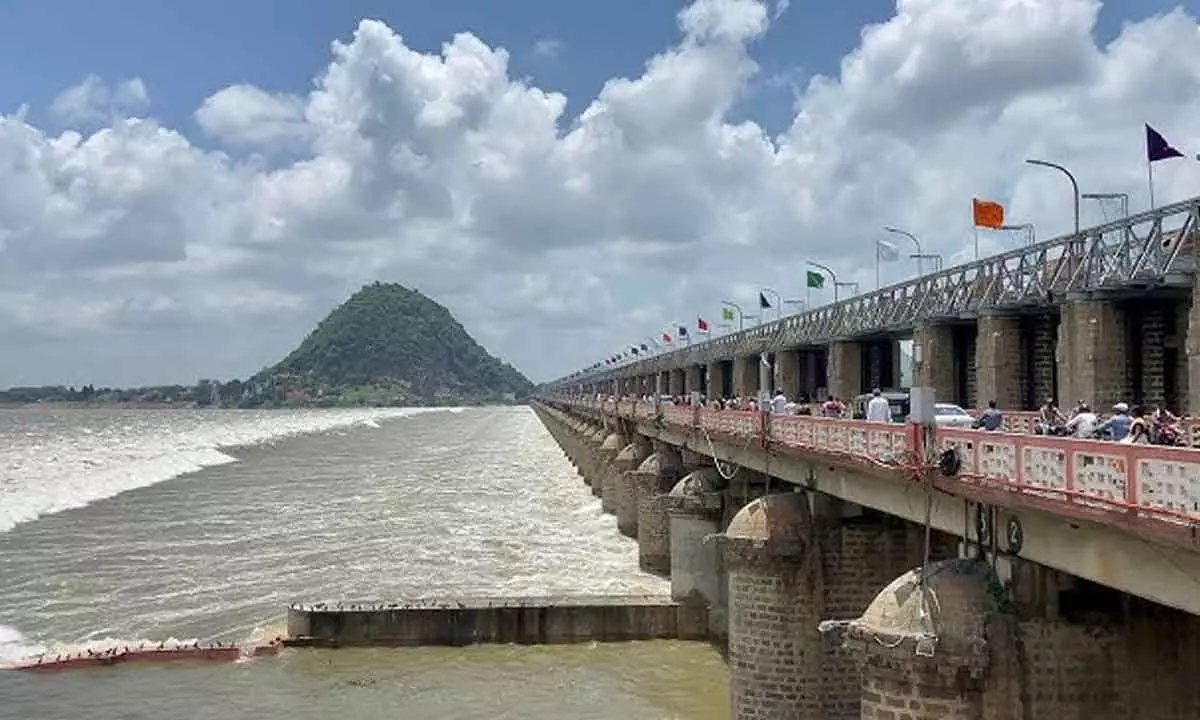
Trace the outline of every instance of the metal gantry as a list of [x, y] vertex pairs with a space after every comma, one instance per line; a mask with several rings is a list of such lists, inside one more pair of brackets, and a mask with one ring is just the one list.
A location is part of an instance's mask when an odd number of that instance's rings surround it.
[[1168, 286], [1191, 287], [1200, 247], [1200, 196], [1118, 220], [930, 274], [757, 326], [615, 368], [603, 368], [554, 381], [551, 386], [642, 374], [787, 347], [824, 344], [839, 339], [906, 333], [922, 324], [974, 317], [983, 312], [1033, 312], [1074, 298], [1145, 291]]

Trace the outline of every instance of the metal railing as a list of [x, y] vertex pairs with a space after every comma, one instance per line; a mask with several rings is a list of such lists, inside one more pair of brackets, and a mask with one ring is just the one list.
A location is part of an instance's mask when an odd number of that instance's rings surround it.
[[1200, 240], [1200, 196], [1118, 220], [943, 270], [764, 324], [626, 364], [573, 375], [546, 384], [548, 388], [643, 374], [786, 347], [822, 344], [841, 338], [910, 331], [920, 324], [944, 319], [968, 317], [987, 311], [1019, 311], [1061, 303], [1074, 294], [1188, 284], [1197, 269], [1197, 245]]

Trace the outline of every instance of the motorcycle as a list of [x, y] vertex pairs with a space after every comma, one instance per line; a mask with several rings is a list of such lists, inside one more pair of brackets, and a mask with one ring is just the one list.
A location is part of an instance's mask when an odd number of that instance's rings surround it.
[[1187, 443], [1183, 433], [1177, 424], [1165, 422], [1155, 422], [1151, 427], [1151, 444], [1163, 446], [1184, 447]]
[[1051, 423], [1040, 421], [1035, 424], [1035, 434], [1051, 437], [1067, 437], [1073, 433], [1062, 424], [1058, 423]]

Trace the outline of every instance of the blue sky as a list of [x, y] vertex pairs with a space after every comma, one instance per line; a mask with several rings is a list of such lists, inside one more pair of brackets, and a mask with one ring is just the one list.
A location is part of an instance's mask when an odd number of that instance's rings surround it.
[[[580, 110], [610, 77], [639, 75], [645, 60], [678, 39], [675, 15], [685, 3], [660, 0], [610, 0], [604, 3], [578, 3], [559, 0], [210, 0], [206, 2], [166, 2], [159, 0], [0, 0], [0, 112], [10, 112], [25, 102], [35, 123], [52, 126], [44, 111], [58, 92], [92, 73], [105, 79], [141, 76], [150, 90], [154, 115], [171, 127], [191, 129], [191, 114], [204, 98], [226, 85], [243, 82], [274, 90], [304, 92], [328, 61], [331, 38], [348, 39], [361, 17], [383, 19], [415, 49], [432, 52], [457, 32], [472, 31], [490, 45], [504, 46], [512, 55], [513, 75], [528, 75], [538, 86], [567, 93], [571, 115]], [[793, 94], [789, 85], [814, 73], [836, 74], [841, 58], [858, 44], [861, 26], [887, 20], [894, 12], [894, 0], [857, 0], [842, 2], [795, 1], [753, 50], [763, 70], [739, 111], [774, 133], [786, 127], [792, 116]], [[1125, 21], [1180, 6], [1196, 11], [1200, 0], [1106, 0], [1101, 14], [1099, 40], [1111, 39]], [[537, 55], [534, 44], [549, 38], [562, 44], [556, 59]]]
[[[590, 364], [632, 341], [703, 315], [713, 320], [723, 297], [751, 306], [764, 285], [794, 297], [807, 260], [817, 259], [868, 289], [875, 281], [873, 249], [884, 224], [905, 227], [951, 264], [970, 259], [974, 236], [967, 211], [973, 194], [1005, 202], [1011, 218], [1036, 225], [1039, 239], [1065, 232], [1072, 219], [1061, 177], [1024, 166], [1022, 157], [1047, 157], [1074, 168], [1085, 191], [1128, 192], [1134, 210], [1147, 206], [1142, 123], [1152, 122], [1189, 155], [1200, 148], [1200, 0], [1107, 0], [1097, 16], [1094, 0], [904, 0], [901, 14], [890, 0], [795, 1], [779, 16], [779, 0], [613, 0], [599, 4], [544, 0], [339, 1], [0, 0], [0, 348], [0, 385], [54, 382], [129, 384], [243, 376], [279, 359], [332, 307], [363, 284], [379, 280], [416, 286], [447, 306], [486, 347], [541, 381]], [[1200, 164], [1174, 161], [1156, 169], [1156, 192], [1161, 203], [1197, 194]], [[880, 270], [884, 284], [910, 279], [914, 263], [899, 261]], [[982, 238], [985, 254], [1020, 242], [1004, 232]], [[460, 42], [443, 58], [442, 45], [466, 31], [483, 42]], [[493, 55], [497, 46], [511, 54], [507, 69]], [[349, 43], [343, 57], [333, 58], [332, 42]], [[1084, 222], [1101, 220], [1099, 208], [1087, 207]], [[546, 41], [558, 43], [556, 54], [536, 51]], [[831, 293], [813, 293], [813, 304], [832, 301]]]

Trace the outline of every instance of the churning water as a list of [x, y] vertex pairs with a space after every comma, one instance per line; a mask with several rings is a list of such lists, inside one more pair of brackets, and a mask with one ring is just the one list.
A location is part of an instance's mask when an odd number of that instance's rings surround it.
[[[529, 408], [488, 408], [457, 411], [370, 410], [302, 411], [0, 410], [0, 661], [40, 652], [166, 639], [244, 641], [280, 632], [287, 603], [325, 599], [386, 600], [446, 594], [666, 593], [666, 582], [637, 571], [636, 543], [620, 536]], [[617, 646], [392, 650], [289, 651], [280, 657], [240, 664], [153, 668], [126, 666], [52, 674], [0, 673], [0, 718], [77, 718], [84, 710], [114, 717], [161, 717], [145, 700], [189, 706], [188, 717], [319, 718], [337, 712], [363, 718], [572, 717], [619, 718], [724, 717], [724, 667], [705, 647], [673, 642]]]

